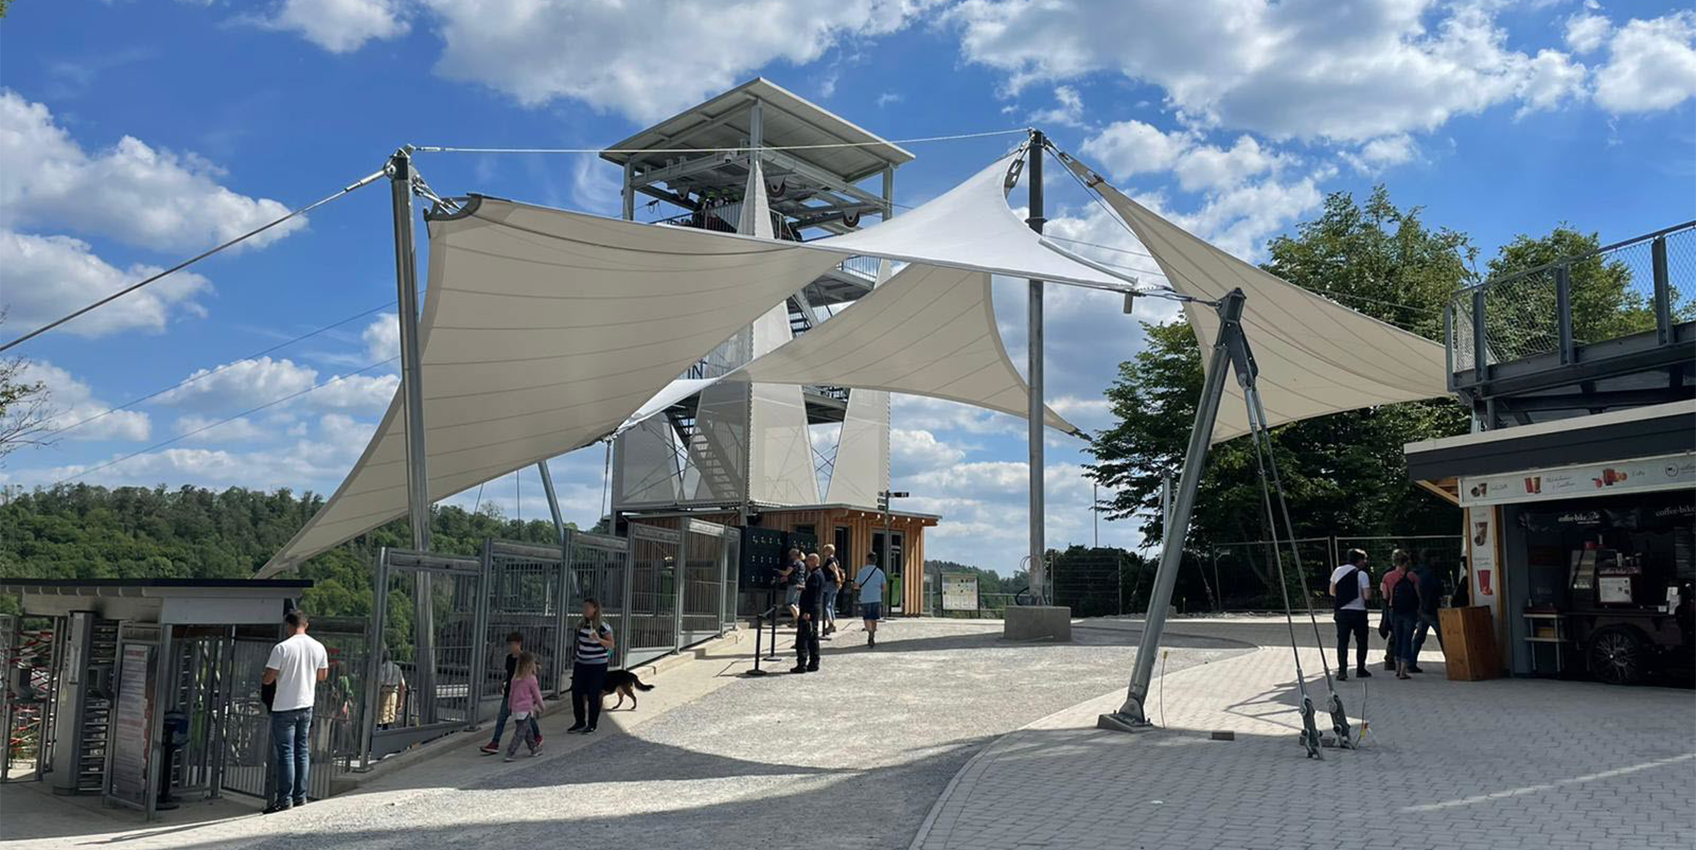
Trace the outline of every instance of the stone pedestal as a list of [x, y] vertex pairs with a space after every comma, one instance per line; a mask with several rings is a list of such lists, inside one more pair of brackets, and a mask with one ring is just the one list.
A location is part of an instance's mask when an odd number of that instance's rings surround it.
[[1069, 607], [1055, 606], [1024, 606], [1015, 605], [1006, 607], [1004, 625], [1004, 638], [1009, 640], [1024, 641], [1043, 639], [1069, 642], [1071, 638], [1071, 617]]

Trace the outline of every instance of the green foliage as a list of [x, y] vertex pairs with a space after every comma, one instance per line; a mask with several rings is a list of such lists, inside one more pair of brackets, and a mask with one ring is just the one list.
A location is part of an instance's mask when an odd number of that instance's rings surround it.
[[[20, 494], [0, 505], [0, 577], [57, 579], [128, 578], [248, 578], [323, 506], [323, 498], [310, 493], [297, 497], [286, 488], [271, 493], [235, 488], [219, 492], [187, 486], [178, 489], [125, 487], [113, 489], [77, 484]], [[379, 547], [407, 548], [412, 540], [409, 525], [403, 520], [389, 523], [310, 559], [296, 570], [297, 577], [314, 580], [301, 605], [316, 616], [368, 618], [372, 612], [371, 569]], [[436, 507], [432, 519], [432, 550], [444, 554], [477, 555], [487, 537], [547, 544], [558, 539], [551, 521], [508, 522], [495, 511], [472, 513], [454, 506]], [[409, 631], [411, 618], [396, 614], [390, 630]], [[0, 599], [0, 608], [11, 611], [9, 599]]]
[[[1403, 444], [1466, 431], [1467, 413], [1450, 399], [1367, 408], [1285, 425], [1275, 430], [1271, 439], [1298, 536], [1320, 536], [1335, 533], [1449, 533], [1456, 527], [1456, 510], [1408, 481]], [[1299, 226], [1297, 236], [1272, 240], [1265, 269], [1295, 284], [1319, 292], [1351, 308], [1435, 340], [1442, 337], [1441, 310], [1452, 292], [1472, 280], [1466, 264], [1475, 252], [1464, 235], [1424, 225], [1417, 209], [1397, 210], [1380, 186], [1362, 207], [1346, 192], [1329, 195], [1319, 219]], [[1090, 475], [1116, 493], [1102, 505], [1114, 519], [1142, 515], [1142, 532], [1152, 541], [1161, 535], [1158, 500], [1162, 470], [1180, 468], [1202, 383], [1201, 357], [1191, 329], [1182, 320], [1162, 325], [1145, 324], [1147, 348], [1121, 366], [1119, 378], [1106, 392], [1118, 423], [1095, 437]], [[1215, 446], [1209, 455], [1185, 545], [1193, 551], [1204, 551], [1216, 543], [1265, 537], [1260, 481], [1250, 442], [1238, 439]]]

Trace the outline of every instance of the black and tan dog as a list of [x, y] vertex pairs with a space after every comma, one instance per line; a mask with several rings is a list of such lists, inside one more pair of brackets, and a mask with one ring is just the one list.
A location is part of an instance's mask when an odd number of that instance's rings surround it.
[[637, 699], [634, 691], [651, 691], [654, 686], [643, 683], [634, 673], [626, 670], [614, 670], [607, 672], [603, 686], [603, 695], [611, 695], [616, 692], [619, 697], [618, 703], [609, 710], [616, 710], [621, 708], [626, 697], [630, 698], [633, 711], [637, 706]]

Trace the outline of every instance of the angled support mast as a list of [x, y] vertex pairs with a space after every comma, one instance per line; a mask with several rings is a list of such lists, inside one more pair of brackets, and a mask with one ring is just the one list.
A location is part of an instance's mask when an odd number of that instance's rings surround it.
[[1100, 715], [1098, 727], [1130, 732], [1153, 726], [1145, 711], [1153, 669], [1182, 557], [1183, 547], [1229, 371], [1235, 367], [1241, 380], [1253, 386], [1252, 355], [1242, 331], [1241, 322], [1246, 295], [1236, 288], [1217, 305], [1220, 328], [1206, 367], [1204, 384], [1176, 493], [1167, 515], [1161, 556], [1126, 700], [1117, 712]]
[[412, 549], [423, 552], [430, 548], [430, 505], [427, 471], [419, 331], [416, 262], [413, 233], [413, 185], [415, 177], [408, 148], [400, 148], [391, 158], [386, 169], [391, 182], [398, 296], [398, 319], [402, 367], [402, 383], [408, 490], [408, 516], [412, 531]]

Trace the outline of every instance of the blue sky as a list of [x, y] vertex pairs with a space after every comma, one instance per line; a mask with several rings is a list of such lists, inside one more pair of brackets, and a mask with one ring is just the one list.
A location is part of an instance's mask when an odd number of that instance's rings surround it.
[[[1200, 235], [1248, 258], [1316, 210], [1325, 193], [1387, 184], [1399, 205], [1421, 204], [1429, 221], [1469, 233], [1487, 256], [1518, 233], [1542, 234], [1562, 221], [1616, 240], [1691, 217], [1696, 179], [1696, 14], [1675, 3], [1194, 0], [1184, 3], [1131, 0], [888, 0], [717, 0], [710, 2], [303, 0], [265, 3], [17, 0], [0, 26], [0, 298], [10, 309], [6, 338], [376, 170], [398, 144], [596, 147], [758, 74], [892, 139], [1040, 125], [1067, 149]], [[0, 482], [25, 487], [65, 481], [331, 490], [352, 463], [393, 390], [392, 255], [386, 190], [365, 190], [23, 347], [68, 425], [207, 369], [234, 364], [216, 375], [63, 433], [55, 446], [9, 456]], [[927, 554], [1009, 571], [1023, 548], [1025, 471], [1022, 421], [922, 399], [896, 400], [894, 486], [914, 492], [913, 507], [945, 514]], [[1085, 428], [1107, 425], [1101, 390], [1141, 340], [1114, 297], [1066, 290], [1049, 295], [1050, 400]], [[617, 171], [591, 157], [432, 155], [417, 164], [440, 193], [476, 192], [616, 214]], [[897, 199], [916, 204], [963, 179], [1008, 147], [1003, 137], [911, 146], [918, 159], [898, 172]], [[1090, 494], [1075, 446], [1056, 436], [1049, 454], [1050, 546], [1091, 540]], [[1127, 235], [1054, 173], [1050, 233], [1134, 248]], [[595, 447], [552, 462], [570, 518], [587, 524], [600, 512], [602, 451]], [[374, 363], [338, 383], [102, 470], [91, 467]], [[545, 514], [535, 474], [490, 482], [481, 498], [533, 517]], [[998, 289], [997, 308], [1014, 361], [1023, 362], [1023, 302], [1016, 283]], [[1135, 544], [1129, 523], [1102, 524], [1102, 543]], [[318, 327], [346, 323], [256, 360], [248, 356]]]

